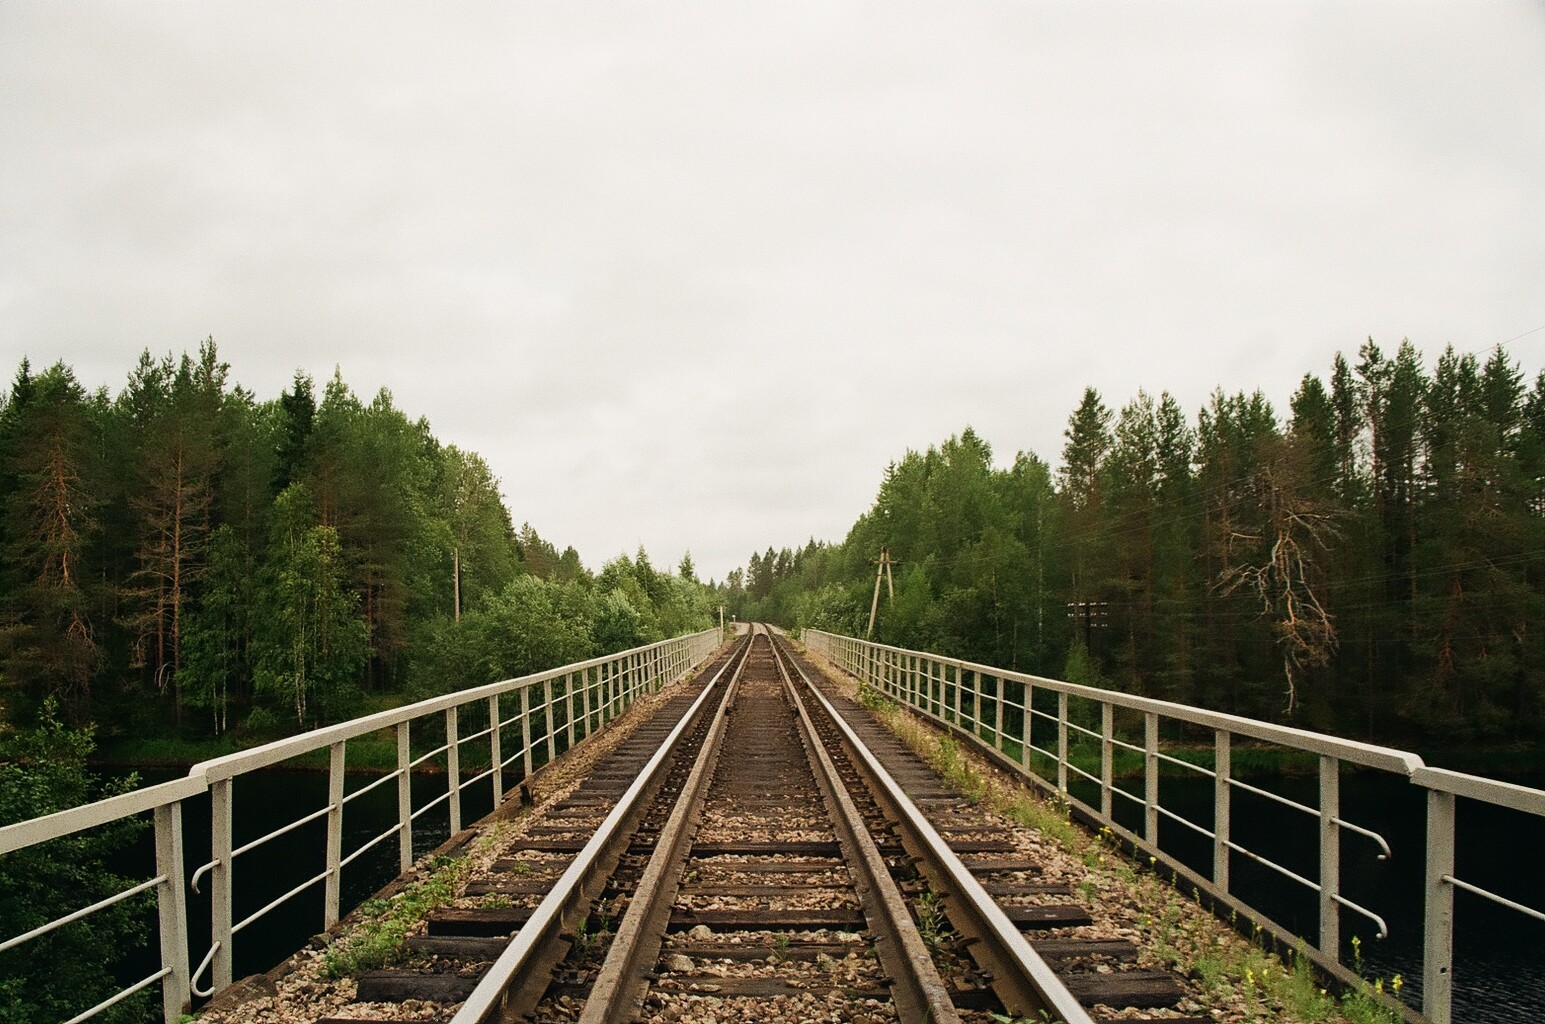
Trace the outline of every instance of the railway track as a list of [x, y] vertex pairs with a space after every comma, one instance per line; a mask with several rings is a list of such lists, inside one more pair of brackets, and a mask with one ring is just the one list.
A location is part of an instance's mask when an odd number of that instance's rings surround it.
[[1132, 940], [1088, 938], [1089, 918], [1068, 878], [1047, 880], [1026, 841], [975, 808], [775, 635], [757, 628], [597, 763], [575, 788], [508, 830], [493, 829], [486, 842], [499, 844], [454, 906], [431, 913], [423, 933], [406, 939], [411, 964], [359, 976], [353, 1005], [318, 1020], [442, 1019], [464, 1024], [511, 1020], [603, 1022], [642, 1021], [921, 1021], [1062, 1020], [1071, 1024], [1139, 1014], [1145, 1006], [1172, 1022], [1210, 1020], [1166, 1010], [1186, 995], [1173, 976], [1135, 967], [1138, 951]]

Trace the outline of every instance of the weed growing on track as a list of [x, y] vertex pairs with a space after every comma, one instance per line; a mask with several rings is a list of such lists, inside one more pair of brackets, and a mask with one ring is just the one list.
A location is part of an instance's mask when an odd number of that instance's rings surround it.
[[387, 966], [404, 958], [404, 941], [410, 931], [430, 912], [456, 899], [471, 868], [471, 859], [439, 857], [430, 863], [431, 874], [409, 885], [389, 898], [367, 900], [359, 909], [360, 921], [351, 933], [330, 947], [324, 958], [322, 969], [327, 978], [335, 980]]

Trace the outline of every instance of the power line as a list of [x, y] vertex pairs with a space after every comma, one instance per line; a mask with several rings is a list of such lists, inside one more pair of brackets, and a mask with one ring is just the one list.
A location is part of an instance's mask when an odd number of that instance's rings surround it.
[[1545, 330], [1545, 324], [1498, 343], [1500, 345], [1506, 345], [1512, 342], [1528, 336]]

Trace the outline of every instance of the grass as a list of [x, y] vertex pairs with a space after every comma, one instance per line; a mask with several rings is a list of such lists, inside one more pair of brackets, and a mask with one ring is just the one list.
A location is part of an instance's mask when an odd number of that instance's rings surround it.
[[916, 906], [919, 933], [928, 949], [936, 953], [947, 943], [951, 936], [951, 928], [940, 896], [931, 889], [922, 893], [917, 899]]
[[389, 898], [368, 900], [360, 906], [356, 925], [352, 931], [329, 948], [323, 960], [323, 972], [329, 979], [339, 979], [393, 964], [405, 958], [404, 939], [432, 911], [449, 903], [456, 898], [470, 870], [471, 861], [466, 857], [442, 858], [431, 862], [428, 876], [407, 886]]

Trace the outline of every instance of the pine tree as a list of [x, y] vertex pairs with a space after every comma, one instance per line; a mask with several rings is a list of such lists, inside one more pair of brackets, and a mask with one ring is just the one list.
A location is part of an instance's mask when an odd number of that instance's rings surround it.
[[5, 409], [6, 475], [13, 488], [3, 497], [6, 526], [4, 623], [0, 627], [0, 654], [6, 679], [38, 695], [57, 695], [66, 711], [78, 721], [88, 717], [93, 681], [103, 662], [91, 608], [97, 603], [97, 574], [92, 548], [98, 534], [99, 473], [91, 454], [97, 449], [88, 402], [72, 371], [61, 362], [34, 377], [24, 362]]

